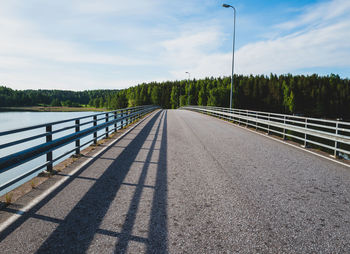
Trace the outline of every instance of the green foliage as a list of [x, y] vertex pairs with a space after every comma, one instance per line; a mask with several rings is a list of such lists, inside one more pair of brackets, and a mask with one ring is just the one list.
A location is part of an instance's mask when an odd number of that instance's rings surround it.
[[[121, 90], [99, 90], [75, 92], [71, 91], [47, 90], [33, 90], [17, 91], [0, 85], [0, 106], [22, 106], [51, 105], [74, 106], [87, 104], [93, 107], [100, 108], [104, 107], [111, 110], [120, 108], [151, 104], [158, 105], [164, 108], [174, 108], [187, 105], [205, 105], [229, 107], [231, 79], [230, 77], [216, 78], [211, 77], [199, 80], [188, 80], [144, 83], [136, 86]], [[310, 76], [298, 75], [293, 77], [291, 74], [279, 76], [272, 74], [268, 76], [261, 75], [255, 76], [235, 75], [233, 89], [233, 107], [238, 108], [281, 113], [301, 114], [309, 116], [350, 119], [350, 79], [342, 79], [337, 75], [325, 76], [321, 77], [315, 74]]]
[[205, 106], [207, 105], [207, 100], [208, 96], [207, 92], [206, 87], [203, 83], [199, 83], [200, 91], [199, 89], [198, 96], [198, 105]]
[[178, 107], [179, 105], [179, 99], [178, 88], [177, 86], [173, 86], [171, 92], [170, 101], [172, 110], [173, 109], [174, 109]]
[[181, 95], [180, 98], [180, 107], [188, 105], [187, 104], [187, 102], [186, 95]]
[[54, 98], [51, 103], [51, 106], [56, 107], [62, 106], [60, 101], [56, 98]]

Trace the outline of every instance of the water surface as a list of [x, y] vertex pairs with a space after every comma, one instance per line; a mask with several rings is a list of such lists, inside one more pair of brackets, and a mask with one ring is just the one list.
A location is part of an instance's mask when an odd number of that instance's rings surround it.
[[[101, 113], [87, 112], [0, 112], [0, 132], [15, 129], [52, 122], [91, 115], [95, 115]], [[10, 180], [43, 164], [46, 162], [46, 154], [14, 168], [6, 172], [0, 173], [0, 186]], [[3, 136], [0, 136], [0, 144], [4, 144], [10, 142], [20, 139], [44, 133], [46, 131], [45, 126], [37, 129]], [[44, 137], [38, 139], [17, 145], [8, 148], [0, 149], [0, 158], [10, 154], [24, 150], [33, 146], [42, 144], [46, 142], [46, 138]], [[53, 158], [56, 158], [60, 155], [64, 154], [66, 151], [74, 149], [75, 143], [72, 143], [53, 151]], [[39, 173], [35, 173], [19, 182], [14, 186], [0, 192], [1, 195], [36, 176]], [[73, 128], [53, 135], [53, 140], [72, 133], [76, 130]], [[53, 131], [66, 127], [74, 125], [74, 120], [66, 123], [52, 126]], [[91, 139], [93, 135], [89, 135], [81, 140], [80, 143], [83, 144]], [[81, 130], [94, 126], [90, 123], [80, 127]], [[90, 117], [80, 121], [80, 123], [84, 123], [94, 120]], [[53, 164], [55, 165], [72, 155], [73, 152]], [[101, 135], [104, 131], [99, 131], [97, 135]], [[97, 117], [100, 119], [105, 115], [101, 115]], [[83, 149], [90, 144], [87, 144]]]

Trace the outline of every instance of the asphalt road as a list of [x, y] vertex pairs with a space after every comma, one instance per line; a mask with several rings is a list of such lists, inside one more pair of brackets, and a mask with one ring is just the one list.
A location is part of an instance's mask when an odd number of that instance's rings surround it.
[[[167, 253], [350, 253], [350, 168], [341, 165], [237, 127], [223, 121], [190, 111], [170, 110], [159, 112], [145, 121], [82, 169], [77, 174], [0, 234], [0, 253], [6, 253]], [[15, 207], [6, 212], [15, 212]]]

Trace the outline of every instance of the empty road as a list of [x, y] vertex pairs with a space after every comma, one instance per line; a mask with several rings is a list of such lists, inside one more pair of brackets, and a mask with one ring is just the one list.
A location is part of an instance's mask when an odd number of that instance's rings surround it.
[[[0, 253], [204, 253], [350, 253], [350, 168], [344, 166], [238, 127], [224, 121], [197, 113], [180, 110], [163, 110], [154, 114], [82, 168], [48, 196], [0, 233]], [[15, 204], [3, 210], [2, 215], [19, 212]]]

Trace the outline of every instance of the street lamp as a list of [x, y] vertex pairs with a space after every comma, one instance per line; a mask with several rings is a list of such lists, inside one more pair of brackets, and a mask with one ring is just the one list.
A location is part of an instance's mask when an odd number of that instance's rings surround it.
[[190, 105], [189, 99], [190, 93], [190, 73], [188, 72], [184, 72], [187, 73], [189, 75], [188, 80], [188, 86], [189, 84], [188, 93], [188, 105]]
[[234, 20], [233, 37], [233, 49], [232, 66], [231, 83], [230, 101], [230, 109], [232, 109], [232, 94], [233, 84], [234, 68], [234, 58], [235, 42], [235, 32], [236, 16], [236, 10], [233, 6], [226, 4], [221, 5], [226, 8], [232, 8], [234, 11]]

